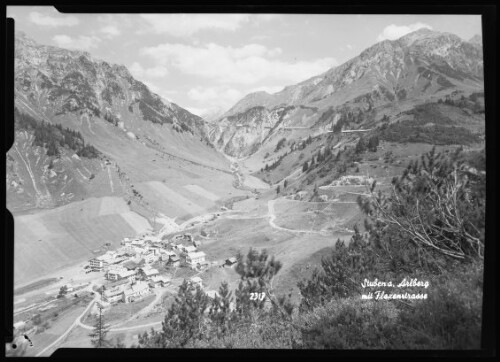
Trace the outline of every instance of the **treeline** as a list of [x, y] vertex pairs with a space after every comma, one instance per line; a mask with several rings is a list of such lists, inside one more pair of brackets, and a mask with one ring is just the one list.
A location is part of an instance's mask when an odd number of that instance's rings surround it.
[[285, 146], [286, 138], [283, 138], [279, 140], [274, 151], [275, 152], [279, 151], [279, 150]]
[[302, 171], [305, 172], [312, 170], [315, 167], [322, 164], [323, 162], [328, 161], [332, 158], [332, 156], [331, 147], [328, 146], [324, 148], [324, 150], [320, 149], [316, 154], [312, 156], [310, 160], [304, 162], [302, 167]]
[[[360, 109], [355, 110], [351, 109], [343, 108], [345, 109], [336, 110], [332, 107], [330, 107], [325, 111], [323, 112], [316, 123], [320, 124], [330, 121], [332, 122], [331, 130], [335, 133], [340, 133], [344, 127], [349, 125], [353, 123], [358, 124], [363, 121], [363, 111]], [[339, 114], [339, 117], [333, 125], [334, 115]]]
[[54, 125], [44, 121], [39, 121], [27, 114], [21, 112], [19, 109], [15, 108], [14, 112], [15, 126], [15, 130], [25, 130], [33, 132], [34, 138], [32, 146], [45, 147], [47, 156], [60, 156], [60, 148], [67, 147], [75, 152], [79, 157], [96, 158], [100, 156], [100, 152], [91, 145], [85, 144], [83, 137], [80, 132], [72, 130], [68, 128], [63, 128], [61, 124]]
[[271, 164], [272, 165], [266, 164], [265, 166], [262, 170], [261, 168], [261, 172], [266, 171], [266, 172], [271, 171], [278, 167], [283, 159], [288, 155], [288, 152], [279, 157], [276, 161]]
[[193, 135], [194, 135], [194, 131], [186, 124], [183, 122], [178, 122], [180, 123], [174, 124], [173, 128], [176, 132], [181, 133], [187, 132], [192, 134]]
[[483, 141], [481, 137], [462, 127], [437, 125], [423, 126], [414, 126], [409, 120], [389, 125], [386, 124], [380, 128], [379, 138], [382, 140], [390, 142], [409, 143], [426, 143], [436, 145], [467, 145]]
[[[370, 198], [359, 198], [359, 206], [366, 217], [364, 234], [356, 227], [348, 246], [338, 239], [334, 251], [322, 259], [321, 267], [315, 270], [311, 277], [298, 283], [301, 298], [295, 303], [289, 295], [278, 295], [273, 287], [273, 281], [283, 265], [264, 251], [250, 250], [246, 256], [239, 254], [236, 270], [240, 277], [239, 284], [233, 295], [226, 283], [222, 283], [215, 298], [209, 298], [200, 287], [196, 287], [186, 281], [181, 285], [160, 329], [139, 335], [137, 348], [256, 348], [383, 349], [479, 349], [481, 340], [485, 197], [480, 186], [485, 184], [485, 176], [481, 174], [471, 177], [465, 157], [458, 151], [452, 155], [438, 154], [433, 150], [422, 157], [421, 161], [409, 166], [403, 175], [393, 180], [394, 187], [387, 195], [375, 192], [376, 183], [370, 186]], [[403, 287], [380, 286], [371, 288], [365, 282], [375, 280], [387, 282], [420, 281], [422, 285], [407, 284]]]
[[[416, 106], [411, 110], [404, 113], [413, 116], [413, 120], [405, 120], [392, 124], [386, 123], [387, 119], [382, 119], [383, 122], [378, 129], [378, 134], [381, 140], [390, 142], [409, 143], [427, 143], [435, 145], [466, 145], [481, 142], [481, 137], [467, 129], [460, 126], [443, 112], [442, 107], [437, 103], [427, 103]], [[454, 101], [449, 100], [450, 104], [455, 106]]]
[[[445, 97], [444, 99], [440, 99], [436, 102], [440, 104], [442, 103], [453, 106], [458, 107], [462, 109], [468, 109], [475, 113], [484, 113], [485, 109], [484, 108], [484, 92], [475, 92], [466, 97], [463, 95], [458, 99], [453, 99], [450, 97]], [[481, 97], [483, 100], [483, 102], [480, 101]]]

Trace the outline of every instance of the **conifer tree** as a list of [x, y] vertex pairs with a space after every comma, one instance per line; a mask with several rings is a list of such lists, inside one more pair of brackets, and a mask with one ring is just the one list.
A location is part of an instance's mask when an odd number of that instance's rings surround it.
[[185, 279], [179, 288], [178, 293], [167, 314], [162, 324], [162, 330], [159, 332], [152, 330], [150, 334], [146, 332], [140, 337], [139, 342], [140, 347], [169, 348], [174, 348], [185, 347], [193, 343], [197, 340], [205, 338], [205, 320], [204, 315], [209, 306], [208, 297], [199, 286], [195, 286]]
[[109, 333], [109, 325], [106, 324], [103, 317], [103, 308], [101, 304], [97, 302], [98, 315], [95, 322], [93, 332], [89, 334], [91, 341], [92, 345], [96, 348], [105, 348], [110, 346], [110, 342], [107, 338], [107, 334]]
[[216, 333], [218, 337], [225, 335], [231, 328], [234, 319], [233, 315], [231, 311], [232, 295], [227, 282], [223, 282], [220, 287], [218, 293], [212, 301], [209, 311], [209, 317], [212, 323]]

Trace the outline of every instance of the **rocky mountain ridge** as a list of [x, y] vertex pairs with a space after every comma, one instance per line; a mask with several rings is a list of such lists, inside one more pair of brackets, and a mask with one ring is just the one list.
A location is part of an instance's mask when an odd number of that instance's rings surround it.
[[[465, 41], [453, 34], [437, 32], [426, 29], [421, 29], [394, 40], [385, 40], [368, 48], [352, 59], [324, 73], [295, 85], [286, 87], [273, 95], [263, 92], [249, 94], [241, 100], [210, 128], [210, 140], [220, 150], [234, 156], [244, 156], [255, 152], [277, 124], [279, 117], [269, 118], [261, 106], [270, 113], [282, 108], [304, 106], [316, 109], [316, 116], [310, 115], [308, 123], [304, 124], [304, 119], [290, 116], [286, 126], [291, 127], [306, 126], [313, 130], [332, 122], [339, 117], [341, 108], [353, 108], [361, 111], [376, 110], [407, 103], [421, 102], [458, 91], [472, 92], [483, 90], [483, 71], [482, 46], [477, 38], [472, 42]], [[248, 111], [254, 108], [260, 108], [252, 114], [264, 116], [261, 120], [248, 118]], [[269, 122], [267, 132], [253, 125]], [[321, 119], [322, 115], [329, 110], [334, 110], [327, 119]], [[254, 137], [242, 137], [242, 125], [246, 131]]]
[[[222, 172], [231, 180], [229, 162], [211, 146], [206, 135], [206, 121], [173, 103], [164, 100], [131, 75], [125, 66], [113, 64], [94, 58], [89, 53], [38, 44], [21, 31], [15, 38], [15, 105], [18, 112], [30, 116], [36, 124], [43, 122], [52, 127], [49, 136], [45, 129], [44, 144], [34, 145], [34, 132], [43, 132], [34, 128], [16, 130], [15, 145], [9, 150], [8, 187], [12, 207], [18, 210], [36, 207], [53, 207], [70, 202], [78, 198], [109, 196], [121, 196], [123, 190], [118, 181], [116, 167], [110, 169], [106, 164], [119, 165], [132, 181], [145, 182], [168, 179], [162, 175], [169, 170], [169, 180], [183, 180], [185, 185], [199, 177], [195, 172], [189, 173], [182, 169], [187, 165], [213, 172]], [[82, 138], [80, 142], [94, 146], [100, 153], [99, 157], [88, 162], [85, 157], [80, 157], [88, 172], [80, 164], [75, 156], [75, 150], [68, 149], [66, 139], [54, 126], [78, 132]], [[56, 165], [64, 160], [64, 168], [55, 167], [52, 172], [46, 171], [49, 165]], [[68, 198], [68, 192], [58, 192], [61, 188], [66, 188], [76, 196]], [[95, 186], [102, 182], [105, 195]]]

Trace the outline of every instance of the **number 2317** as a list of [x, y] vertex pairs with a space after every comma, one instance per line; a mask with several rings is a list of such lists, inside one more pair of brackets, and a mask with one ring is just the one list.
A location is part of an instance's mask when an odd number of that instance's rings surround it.
[[265, 296], [265, 293], [250, 293], [250, 300], [260, 300], [260, 301], [264, 300]]

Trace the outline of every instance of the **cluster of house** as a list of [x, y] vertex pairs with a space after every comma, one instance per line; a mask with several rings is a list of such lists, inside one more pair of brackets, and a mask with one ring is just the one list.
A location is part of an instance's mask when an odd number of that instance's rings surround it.
[[205, 260], [206, 256], [204, 252], [198, 251], [197, 247], [201, 244], [197, 241], [193, 241], [192, 234], [185, 234], [179, 235], [170, 240], [166, 241], [154, 236], [140, 237], [134, 239], [124, 238], [122, 242], [122, 247], [115, 251], [108, 251], [103, 255], [94, 258], [89, 261], [89, 266], [92, 271], [105, 271], [109, 279], [115, 280], [133, 277], [135, 275], [132, 271], [137, 269], [136, 265], [152, 264], [159, 261], [162, 265], [169, 264], [178, 267], [183, 260], [188, 267], [199, 268], [210, 264]]
[[[155, 283], [141, 280], [135, 281], [130, 281], [126, 279], [122, 279], [103, 285], [102, 295], [102, 301], [109, 303], [114, 303], [120, 301], [128, 303], [141, 299], [151, 294], [151, 289], [154, 288]], [[166, 277], [161, 277], [161, 281], [157, 282], [160, 284], [165, 285], [169, 283], [169, 279]]]
[[[204, 252], [198, 251], [199, 242], [194, 241], [191, 234], [176, 235], [175, 237], [167, 241], [152, 235], [143, 235], [134, 239], [124, 238], [119, 249], [115, 251], [109, 251], [102, 255], [89, 260], [89, 266], [92, 271], [104, 272], [108, 283], [103, 286], [102, 298], [104, 302], [113, 303], [121, 300], [126, 303], [140, 299], [151, 293], [151, 289], [158, 287], [164, 287], [170, 283], [170, 278], [160, 274], [159, 270], [151, 266], [156, 263], [161, 266], [169, 265], [178, 266], [183, 262], [188, 266], [194, 269], [198, 269], [210, 263], [205, 260], [206, 256]], [[192, 281], [198, 283], [200, 281]]]

